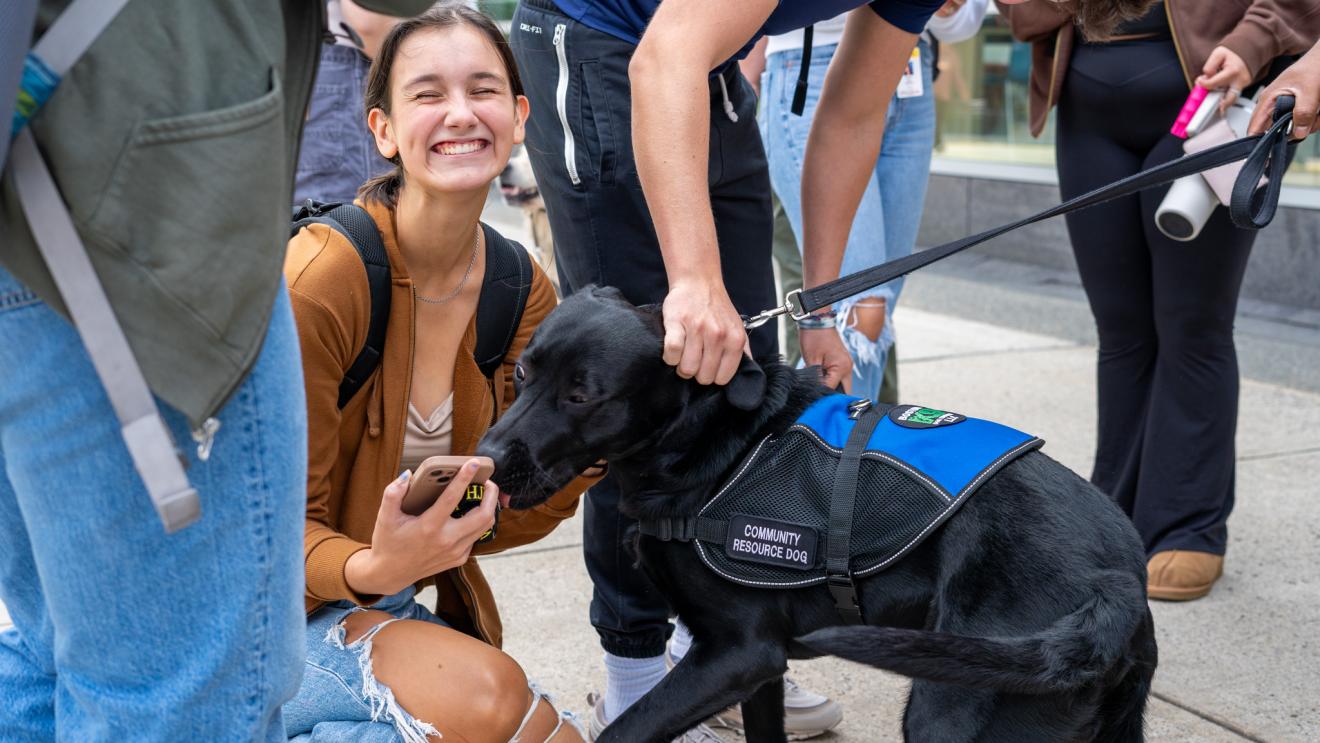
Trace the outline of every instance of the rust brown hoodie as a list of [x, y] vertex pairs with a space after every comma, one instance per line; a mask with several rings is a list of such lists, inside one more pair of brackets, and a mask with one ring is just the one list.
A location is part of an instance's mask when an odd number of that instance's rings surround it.
[[[412, 283], [396, 242], [393, 211], [387, 205], [363, 203], [379, 229], [391, 265], [391, 306], [384, 351], [376, 372], [341, 412], [338, 406], [338, 386], [365, 341], [370, 318], [370, 291], [361, 258], [344, 235], [318, 223], [306, 227], [290, 240], [284, 269], [300, 338], [309, 425], [308, 497], [305, 530], [306, 609], [309, 613], [325, 603], [341, 599], [367, 605], [380, 597], [354, 593], [344, 577], [344, 567], [351, 554], [369, 547], [384, 488], [399, 474], [413, 362], [414, 335]], [[512, 367], [535, 329], [556, 304], [552, 286], [536, 266], [524, 313], [503, 364], [488, 381], [474, 361], [475, 317], [468, 325], [455, 360], [452, 453], [470, 455], [498, 412], [502, 413], [514, 400]], [[418, 587], [434, 585], [438, 593], [436, 613], [454, 627], [500, 647], [502, 627], [493, 595], [474, 556], [463, 565], [419, 582]], [[595, 480], [580, 478], [538, 507], [524, 511], [503, 510], [495, 540], [474, 548], [473, 555], [496, 552], [540, 539], [575, 512], [581, 492]]]

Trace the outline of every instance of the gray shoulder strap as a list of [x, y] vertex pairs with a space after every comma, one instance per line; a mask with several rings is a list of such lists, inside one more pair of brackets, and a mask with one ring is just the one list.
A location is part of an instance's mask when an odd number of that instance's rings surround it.
[[74, 0], [56, 19], [38, 41], [32, 50], [50, 69], [62, 76], [73, 66], [126, 4], [128, 0]]
[[[127, 449], [167, 532], [175, 532], [200, 518], [200, 500], [188, 480], [170, 434], [121, 329], [55, 183], [39, 151], [29, 127], [24, 127], [13, 142], [9, 167], [13, 168], [19, 202], [34, 238], [74, 322], [120, 422]], [[76, 0], [51, 27], [33, 50], [57, 75], [66, 73], [128, 0]]]

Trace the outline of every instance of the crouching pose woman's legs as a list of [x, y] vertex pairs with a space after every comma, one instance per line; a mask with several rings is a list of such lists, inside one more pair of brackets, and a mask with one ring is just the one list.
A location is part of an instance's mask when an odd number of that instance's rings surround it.
[[[365, 211], [346, 215], [354, 234], [378, 232], [390, 267], [388, 290], [375, 286], [347, 234], [320, 222], [306, 226], [290, 241], [286, 270], [301, 342], [309, 419], [309, 472], [305, 538], [307, 665], [299, 695], [285, 707], [288, 736], [303, 741], [353, 741], [578, 742], [577, 726], [557, 713], [513, 659], [499, 650], [502, 632], [493, 597], [473, 555], [515, 547], [542, 537], [573, 512], [586, 481], [575, 483], [536, 509], [505, 513], [491, 540], [477, 541], [496, 524], [499, 488], [487, 480], [483, 502], [459, 519], [451, 516], [478, 470], [474, 461], [461, 468], [429, 509], [403, 508], [413, 470], [431, 456], [471, 455], [483, 431], [514, 400], [513, 362], [556, 300], [550, 283], [535, 266], [519, 293], [490, 287], [517, 281], [501, 257], [516, 249], [479, 220], [489, 186], [504, 168], [512, 147], [521, 140], [529, 107], [505, 39], [488, 17], [455, 3], [402, 23], [390, 33], [373, 65], [364, 100], [379, 151], [397, 165], [395, 171], [363, 185], [358, 203]], [[509, 341], [504, 362], [483, 369], [475, 358], [479, 337], [494, 330]], [[368, 343], [373, 319], [387, 318], [383, 341]], [[436, 590], [435, 609], [421, 605], [414, 594], [427, 586]], [[495, 306], [491, 302], [521, 303], [521, 314]], [[491, 317], [517, 318], [492, 329]], [[372, 288], [390, 295], [387, 311]], [[369, 344], [377, 357], [358, 363]]]

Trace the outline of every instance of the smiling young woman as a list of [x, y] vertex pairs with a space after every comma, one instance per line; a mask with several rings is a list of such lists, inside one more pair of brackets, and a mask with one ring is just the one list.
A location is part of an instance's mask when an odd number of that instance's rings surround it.
[[[484, 503], [460, 519], [449, 516], [476, 468], [465, 467], [433, 507], [414, 517], [401, 511], [410, 471], [430, 455], [470, 455], [487, 427], [515, 398], [511, 365], [555, 302], [553, 289], [538, 267], [505, 361], [488, 381], [474, 359], [479, 299], [486, 279], [487, 240], [503, 240], [479, 220], [490, 184], [504, 168], [513, 146], [521, 142], [529, 108], [507, 41], [488, 17], [455, 2], [398, 25], [386, 38], [370, 72], [365, 99], [367, 121], [379, 150], [396, 168], [362, 186], [358, 202], [374, 220], [389, 258], [392, 286], [384, 349], [375, 373], [340, 409], [339, 386], [367, 338], [372, 299], [361, 258], [345, 236], [318, 223], [304, 228], [291, 240], [285, 268], [301, 342], [308, 407], [309, 471], [305, 542], [307, 667], [299, 693], [285, 708], [288, 733], [296, 739], [423, 741], [440, 737], [464, 741], [581, 741], [581, 737], [528, 682], [518, 663], [500, 651], [501, 629], [494, 598], [472, 554], [498, 551], [540, 539], [574, 511], [587, 480], [579, 480], [536, 509], [503, 513], [493, 542], [475, 544], [494, 520], [499, 488], [487, 481]], [[438, 594], [434, 611], [413, 599], [417, 590], [432, 585]]]

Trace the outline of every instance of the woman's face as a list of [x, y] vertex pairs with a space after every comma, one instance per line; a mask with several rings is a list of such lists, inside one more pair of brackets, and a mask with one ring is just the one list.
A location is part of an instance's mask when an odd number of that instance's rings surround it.
[[443, 29], [427, 29], [411, 34], [399, 48], [391, 73], [391, 112], [387, 115], [380, 109], [371, 110], [368, 121], [380, 151], [386, 157], [400, 156], [406, 184], [441, 194], [479, 190], [483, 192], [505, 167], [513, 145], [523, 142], [528, 103], [524, 96], [513, 96], [508, 74], [498, 53], [480, 31], [464, 25]]

